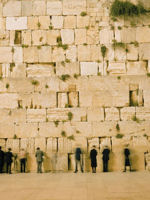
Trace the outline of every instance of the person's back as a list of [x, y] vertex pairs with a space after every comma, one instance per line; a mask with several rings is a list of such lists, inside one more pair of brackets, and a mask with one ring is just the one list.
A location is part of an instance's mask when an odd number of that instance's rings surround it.
[[76, 148], [75, 155], [76, 160], [80, 160], [80, 157], [81, 153], [82, 153], [80, 148], [78, 148], [80, 147]]
[[4, 160], [4, 153], [1, 148], [1, 145], [0, 147], [0, 172], [1, 174], [3, 170]]
[[109, 156], [110, 150], [107, 148], [105, 148], [102, 153], [103, 155], [103, 160], [109, 160]]
[[98, 152], [94, 149], [92, 149], [90, 153], [90, 158], [92, 159], [96, 159], [97, 153]]
[[7, 153], [6, 151], [5, 160], [6, 158], [6, 163], [12, 163], [12, 159], [13, 155], [12, 152], [8, 151]]
[[125, 157], [129, 157], [130, 153], [129, 149], [127, 147], [126, 149], [125, 147], [124, 152]]
[[43, 154], [44, 156], [43, 152], [43, 150], [42, 152], [39, 148], [36, 152], [36, 158], [37, 162], [42, 162], [43, 160]]

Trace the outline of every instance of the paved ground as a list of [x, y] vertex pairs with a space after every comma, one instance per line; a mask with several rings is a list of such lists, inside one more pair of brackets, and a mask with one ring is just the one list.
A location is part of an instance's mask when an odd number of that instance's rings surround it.
[[5, 175], [7, 174], [0, 175], [0, 200], [150, 200], [150, 172], [129, 172], [125, 173], [113, 172], [108, 173], [99, 173], [95, 174], [87, 173], [80, 173], [76, 174], [72, 173], [47, 173], [39, 174], [33, 173], [23, 174], [19, 174]]

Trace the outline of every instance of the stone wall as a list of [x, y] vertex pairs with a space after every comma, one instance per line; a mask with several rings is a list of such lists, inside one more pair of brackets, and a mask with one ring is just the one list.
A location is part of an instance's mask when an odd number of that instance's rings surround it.
[[[40, 146], [43, 151], [46, 152], [44, 164], [45, 171], [54, 170], [66, 170], [74, 168], [74, 158], [73, 153], [76, 146], [81, 145], [84, 152], [85, 166], [86, 171], [90, 171], [89, 156], [89, 152], [93, 144], [95, 143], [99, 152], [98, 161], [99, 165], [97, 170], [102, 171], [101, 150], [106, 143], [111, 148], [110, 163], [110, 170], [122, 170], [124, 165], [123, 156], [123, 149], [125, 144], [129, 144], [133, 169], [138, 170], [144, 170], [144, 152], [150, 149], [150, 80], [149, 76], [150, 70], [150, 15], [142, 16], [138, 19], [136, 18], [128, 20], [119, 19], [115, 22], [109, 15], [110, 6], [113, 1], [109, 0], [13, 0], [1, 0], [0, 3], [0, 144], [5, 150], [10, 146], [14, 153], [18, 153], [22, 147], [26, 149], [28, 153], [28, 170], [33, 171], [36, 169], [34, 154], [36, 147]], [[103, 46], [107, 47], [106, 56], [102, 55], [101, 48]], [[147, 0], [143, 0], [144, 6], [150, 9], [150, 4]], [[114, 42], [122, 42], [122, 47], [112, 46]]]

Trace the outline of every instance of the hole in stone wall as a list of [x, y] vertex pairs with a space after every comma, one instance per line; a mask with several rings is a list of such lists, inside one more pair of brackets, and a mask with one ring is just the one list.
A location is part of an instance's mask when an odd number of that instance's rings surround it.
[[21, 31], [15, 31], [15, 35], [14, 44], [21, 44]]

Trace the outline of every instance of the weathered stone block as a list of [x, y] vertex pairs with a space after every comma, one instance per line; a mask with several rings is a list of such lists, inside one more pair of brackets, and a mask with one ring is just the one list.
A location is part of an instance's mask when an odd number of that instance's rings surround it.
[[0, 138], [13, 138], [14, 134], [15, 134], [14, 129], [14, 123], [6, 122], [4, 123], [0, 123]]
[[3, 93], [5, 94], [0, 94], [0, 108], [17, 108], [18, 106], [18, 100], [17, 102], [18, 98], [18, 94], [12, 93], [5, 93], [7, 94]]
[[70, 29], [62, 29], [61, 32], [62, 43], [65, 44], [73, 44], [74, 42], [74, 30]]
[[39, 58], [39, 62], [43, 63], [47, 63], [52, 61], [51, 51], [51, 47], [49, 46], [43, 46], [38, 50]]
[[68, 97], [69, 105], [70, 105], [74, 107], [78, 107], [79, 105], [79, 93], [77, 92], [69, 92]]
[[[63, 129], [62, 123], [61, 125], [59, 122], [59, 126], [56, 127], [55, 123], [53, 122], [47, 122], [45, 123], [40, 123], [39, 126], [39, 136], [44, 137], [61, 137], [61, 132]], [[48, 116], [47, 117], [48, 119]]]
[[15, 125], [15, 129], [14, 134], [16, 134], [18, 138], [29, 138], [36, 137], [38, 134], [38, 124], [36, 123], [27, 123], [23, 122], [21, 123], [16, 123]]
[[33, 45], [42, 45], [46, 43], [46, 31], [38, 30], [34, 30], [36, 31], [32, 31], [32, 41]]
[[113, 30], [107, 29], [103, 29], [101, 30], [100, 31], [100, 44], [107, 44], [112, 43], [113, 38], [114, 40]]
[[48, 16], [39, 16], [40, 29], [43, 30], [43, 29], [47, 29], [48, 31], [50, 24], [50, 17]]
[[125, 107], [121, 109], [121, 120], [126, 121], [132, 120], [133, 116], [135, 116], [135, 107]]
[[115, 59], [119, 61], [125, 61], [126, 59], [126, 53], [125, 49], [117, 48], [116, 48], [114, 52], [115, 52]]
[[113, 108], [105, 108], [105, 116], [106, 114], [105, 120], [112, 121], [116, 121], [114, 120], [118, 121], [119, 119], [119, 110], [117, 108], [111, 107]]
[[97, 75], [98, 71], [98, 63], [94, 62], [82, 62], [80, 63], [81, 65], [80, 64], [81, 71], [81, 75]]
[[77, 58], [77, 51], [76, 46], [70, 45], [72, 46], [68, 46], [70, 47], [66, 50], [66, 59], [70, 60], [72, 62], [76, 62]]
[[124, 43], [130, 43], [136, 41], [136, 29], [131, 27], [127, 27], [129, 28], [123, 28], [123, 31], [122, 29], [120, 33], [121, 35], [121, 41]]
[[69, 2], [66, 0], [64, 0], [63, 3], [63, 15], [80, 15], [80, 13], [86, 10], [86, 0], [77, 1], [75, 0], [70, 0]]
[[36, 151], [37, 147], [41, 147], [40, 148], [44, 153], [46, 149], [46, 138], [35, 138], [35, 151]]
[[85, 17], [79, 16], [77, 16], [77, 28], [84, 28], [89, 26], [90, 18], [89, 16], [83, 16]]
[[50, 30], [48, 31], [47, 32], [47, 44], [52, 45], [56, 45], [57, 43], [57, 37], [61, 36], [60, 35], [60, 34], [58, 30]]
[[56, 74], [60, 76], [60, 75], [67, 74], [71, 75], [78, 74], [79, 74], [79, 63], [75, 62], [71, 63], [65, 63], [65, 66], [61, 65], [63, 64], [59, 62], [57, 62], [56, 69]]
[[146, 62], [138, 61], [140, 62], [128, 62], [127, 65], [127, 74], [130, 75], [140, 75], [138, 74], [142, 75], [145, 75], [147, 73], [146, 68]]
[[139, 47], [139, 58], [142, 60], [149, 60], [150, 58], [150, 44], [148, 43], [142, 43], [144, 44], [140, 44]]
[[1, 63], [5, 63], [12, 62], [12, 56], [11, 47], [0, 47], [0, 61]]
[[22, 47], [14, 47], [14, 51], [13, 58], [14, 63], [22, 63], [23, 61], [23, 52]]
[[81, 44], [87, 43], [86, 42], [86, 30], [84, 29], [76, 29], [75, 32], [75, 44], [78, 44], [76, 45]]
[[110, 62], [108, 66], [107, 71], [111, 74], [126, 74], [126, 69], [125, 62], [117, 62], [119, 63], [115, 62]]
[[136, 32], [136, 41], [138, 41], [140, 43], [146, 43], [150, 42], [150, 36], [149, 38], [150, 32], [150, 28], [148, 27], [137, 27]]
[[38, 64], [29, 64], [27, 68], [27, 76], [30, 77], [49, 77], [53, 75], [54, 74], [53, 69], [53, 67], [51, 65], [43, 64], [42, 65]]
[[33, 1], [33, 14], [34, 16], [39, 15], [45, 15], [46, 13], [46, 2], [44, 1]]
[[67, 138], [58, 138], [58, 151], [62, 153], [66, 153], [68, 148], [67, 146], [68, 144]]
[[57, 98], [58, 100], [57, 105], [58, 103], [58, 107], [65, 108], [66, 105], [68, 105], [68, 94], [65, 92], [59, 92]]
[[56, 29], [59, 29], [63, 28], [63, 16], [52, 16], [51, 22], [53, 27]]
[[58, 121], [56, 120], [61, 121], [65, 120], [65, 122], [68, 118], [67, 113], [69, 112], [68, 109], [65, 109], [58, 108], [54, 109], [48, 109], [47, 111], [47, 115], [48, 121]]
[[150, 109], [146, 107], [136, 107], [136, 117], [141, 120], [150, 120]]
[[86, 38], [87, 44], [99, 44], [99, 40], [100, 42], [99, 37], [99, 32], [96, 30], [87, 30], [87, 34]]
[[28, 0], [27, 2], [27, 0], [23, 0], [22, 3], [22, 16], [31, 16], [33, 14], [32, 5], [32, 1]]
[[79, 45], [78, 48], [78, 60], [81, 61], [91, 61], [90, 57], [91, 55], [91, 49], [89, 45], [87, 46]]
[[129, 44], [128, 46], [129, 52], [127, 52], [127, 60], [133, 60], [131, 61], [138, 60], [138, 47], [134, 47], [136, 46], [133, 44]]
[[62, 2], [60, 1], [48, 1], [47, 4], [47, 15], [61, 15], [62, 13]]
[[19, 151], [19, 139], [7, 139], [6, 144], [6, 149], [11, 148], [13, 153], [18, 153]]
[[67, 29], [71, 29], [76, 28], [76, 16], [65, 16], [64, 19], [64, 28]]
[[24, 48], [23, 50], [24, 62], [31, 63], [38, 62], [38, 51], [37, 47], [27, 47], [29, 48]]
[[13, 16], [13, 17], [17, 16], [21, 16], [21, 2], [19, 1], [9, 1], [4, 5], [3, 10], [3, 16], [8, 17], [9, 16]]
[[53, 51], [52, 52], [52, 62], [56, 62], [65, 61], [65, 51], [61, 48], [54, 47]]
[[30, 47], [31, 43], [31, 31], [29, 30], [27, 31], [22, 31], [22, 44], [27, 45], [29, 45]]
[[27, 112], [27, 122], [42, 122], [46, 121], [46, 110], [44, 109], [28, 109]]
[[87, 117], [89, 122], [96, 121], [104, 121], [104, 109], [102, 108], [88, 108], [87, 113]]
[[39, 28], [38, 25], [38, 17], [28, 17], [27, 22], [28, 29], [35, 30], [37, 30]]
[[0, 139], [0, 146], [1, 146], [3, 151], [7, 150], [6, 149], [6, 140], [4, 139]]
[[7, 17], [6, 20], [6, 30], [23, 30], [27, 29], [27, 17]]

